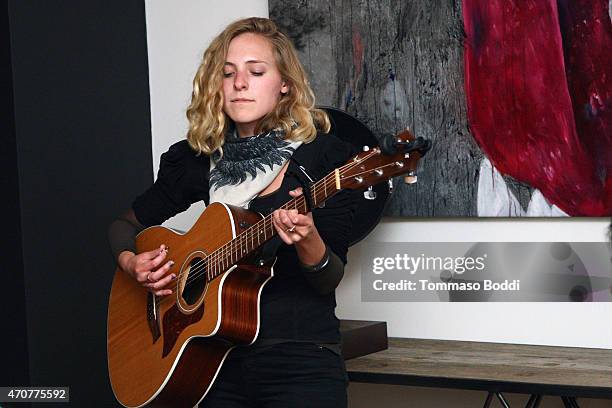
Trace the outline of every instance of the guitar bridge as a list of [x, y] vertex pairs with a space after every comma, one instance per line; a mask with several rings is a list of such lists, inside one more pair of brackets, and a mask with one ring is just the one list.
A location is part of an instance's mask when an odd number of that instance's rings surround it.
[[151, 331], [153, 342], [154, 343], [158, 340], [161, 335], [158, 316], [158, 309], [157, 305], [155, 301], [155, 296], [152, 292], [148, 292], [147, 305], [147, 318], [150, 331]]

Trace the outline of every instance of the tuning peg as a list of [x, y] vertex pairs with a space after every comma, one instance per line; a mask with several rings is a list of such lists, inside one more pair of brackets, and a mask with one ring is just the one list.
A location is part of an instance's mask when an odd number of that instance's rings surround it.
[[375, 193], [377, 192], [373, 191], [373, 186], [369, 186], [367, 190], [362, 194], [364, 194], [364, 198], [368, 200], [372, 200], [376, 199], [377, 194]]
[[368, 152], [370, 150], [369, 146], [365, 145], [365, 147], [364, 145], [362, 149], [364, 152]]
[[405, 185], [406, 184], [413, 184], [417, 182], [417, 177], [416, 172], [412, 171], [410, 171], [404, 178]]
[[393, 183], [392, 179], [389, 179], [387, 180], [388, 184], [389, 192], [390, 194], [393, 193], [394, 189]]

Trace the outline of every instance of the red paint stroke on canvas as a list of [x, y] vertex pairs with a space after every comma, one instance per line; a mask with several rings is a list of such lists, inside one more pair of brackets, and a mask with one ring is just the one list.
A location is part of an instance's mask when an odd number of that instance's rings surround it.
[[466, 35], [465, 52], [465, 78], [469, 120], [472, 133], [484, 152], [499, 171], [539, 189], [549, 201], [572, 216], [602, 216], [612, 214], [612, 184], [610, 180], [612, 148], [612, 82], [612, 25], [607, 12], [607, 0], [577, 0], [573, 1], [527, 0], [518, 3], [502, 0], [479, 1], [463, 0], [463, 12]]

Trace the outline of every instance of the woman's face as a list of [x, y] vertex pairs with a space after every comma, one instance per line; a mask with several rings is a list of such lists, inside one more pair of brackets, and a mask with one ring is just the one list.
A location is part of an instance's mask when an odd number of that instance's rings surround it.
[[224, 112], [235, 122], [239, 137], [245, 137], [253, 135], [259, 120], [275, 109], [282, 93], [286, 93], [289, 89], [281, 77], [276, 64], [271, 45], [264, 37], [251, 33], [245, 33], [234, 38], [230, 43], [224, 67], [223, 89], [224, 101]]

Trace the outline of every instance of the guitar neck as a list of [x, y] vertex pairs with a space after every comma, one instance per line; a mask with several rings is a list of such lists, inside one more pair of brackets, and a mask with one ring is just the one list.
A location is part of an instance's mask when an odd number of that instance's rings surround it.
[[[393, 141], [394, 145], [394, 152], [384, 155], [379, 147], [365, 149], [342, 166], [329, 173], [310, 187], [310, 195], [313, 207], [319, 207], [328, 199], [342, 189], [362, 189], [389, 179], [396, 176], [408, 173], [405, 181], [409, 183], [416, 183], [416, 170], [418, 161], [431, 147], [431, 142], [420, 137], [416, 138], [407, 130], [398, 135]], [[210, 254], [207, 258], [207, 279], [211, 280], [225, 271], [240, 260], [248, 256], [276, 235], [276, 231], [273, 225], [272, 216], [268, 215], [258, 222], [245, 230], [236, 237]], [[301, 195], [284, 204], [280, 209], [296, 209], [301, 215], [309, 212], [305, 197]]]
[[[248, 228], [233, 239], [210, 254], [209, 254], [207, 263], [208, 269], [207, 277], [210, 281], [225, 271], [240, 260], [250, 255], [277, 234], [272, 221], [272, 214], [269, 214], [255, 224]], [[310, 195], [313, 207], [319, 207], [340, 190], [340, 173], [338, 168], [320, 180], [314, 183], [310, 187]], [[305, 214], [309, 211], [304, 194], [290, 200], [280, 207], [282, 209], [295, 209], [301, 214]]]

